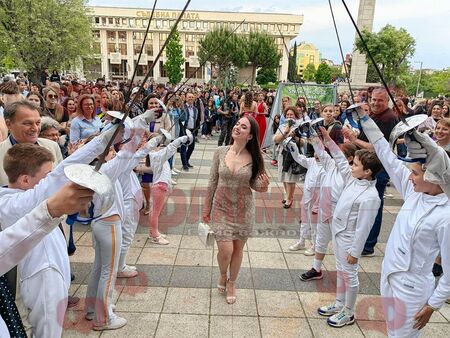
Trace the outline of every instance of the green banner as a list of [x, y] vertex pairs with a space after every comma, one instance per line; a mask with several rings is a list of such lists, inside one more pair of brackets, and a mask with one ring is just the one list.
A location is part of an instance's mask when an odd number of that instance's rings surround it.
[[280, 84], [281, 90], [281, 97], [287, 96], [291, 97], [293, 105], [296, 103], [297, 97], [301, 96], [305, 97], [310, 101], [308, 105], [312, 107], [314, 100], [318, 100], [323, 104], [334, 104], [336, 96], [336, 87], [332, 85], [315, 85], [309, 84], [289, 83], [283, 84]]

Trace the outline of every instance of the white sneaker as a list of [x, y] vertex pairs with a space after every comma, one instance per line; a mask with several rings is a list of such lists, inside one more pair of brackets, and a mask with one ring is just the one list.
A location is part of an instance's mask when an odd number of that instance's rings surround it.
[[109, 323], [104, 325], [98, 325], [94, 324], [93, 329], [93, 330], [98, 331], [109, 330], [113, 330], [118, 329], [123, 327], [127, 324], [127, 320], [124, 318], [120, 317], [116, 317], [112, 319], [111, 319]]
[[318, 310], [318, 314], [329, 317], [330, 316], [340, 313], [343, 309], [342, 305], [341, 307], [337, 306], [335, 303], [329, 305], [320, 307]]
[[297, 242], [296, 244], [292, 245], [287, 249], [290, 251], [296, 251], [303, 250], [307, 247], [305, 247], [305, 243]]
[[173, 170], [171, 172], [172, 177], [173, 176], [178, 176], [178, 173]]
[[172, 179], [171, 182], [172, 185], [177, 185], [177, 182], [176, 181]]
[[130, 268], [126, 265], [123, 270], [117, 273], [117, 278], [132, 278], [137, 276], [138, 274], [138, 273], [134, 268], [134, 270]]
[[175, 168], [174, 167], [172, 171], [178, 174], [182, 172], [181, 171]]
[[384, 194], [384, 198], [393, 198], [394, 196], [392, 194], [385, 192]]
[[314, 256], [315, 254], [315, 250], [314, 245], [311, 245], [309, 248], [304, 251], [304, 255], [307, 256]]
[[155, 237], [149, 236], [150, 242], [150, 243], [154, 244], [163, 245], [167, 245], [171, 243], [166, 239], [166, 237], [161, 234], [159, 235], [161, 236]]
[[137, 271], [137, 267], [136, 266], [126, 265], [124, 266], [128, 269], [130, 269], [136, 271]]
[[354, 314], [352, 314], [348, 313], [345, 309], [342, 309], [342, 311], [328, 318], [327, 322], [330, 326], [339, 328], [348, 325], [352, 325], [355, 321]]

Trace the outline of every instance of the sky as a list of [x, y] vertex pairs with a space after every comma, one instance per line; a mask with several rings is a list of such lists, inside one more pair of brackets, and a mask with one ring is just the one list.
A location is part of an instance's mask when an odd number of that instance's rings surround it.
[[[377, 31], [387, 24], [405, 28], [416, 39], [416, 52], [410, 61], [412, 66], [418, 70], [421, 61], [424, 69], [442, 69], [450, 66], [450, 45], [448, 41], [447, 24], [450, 18], [450, 0], [376, 0], [375, 14], [373, 31]], [[338, 64], [342, 63], [329, 7], [328, 0], [232, 0], [222, 1], [212, 0], [208, 1], [192, 0], [188, 9], [193, 10], [279, 13], [298, 14], [304, 14], [304, 20], [296, 40], [312, 43], [320, 50], [323, 58], [329, 59]], [[331, 0], [344, 53], [352, 53], [355, 31], [341, 1]], [[89, 5], [121, 7], [151, 8], [154, 1], [134, 0], [89, 0]], [[181, 10], [185, 4], [185, 0], [158, 0], [156, 9], [176, 9]], [[356, 21], [359, 0], [347, 0], [346, 2]]]

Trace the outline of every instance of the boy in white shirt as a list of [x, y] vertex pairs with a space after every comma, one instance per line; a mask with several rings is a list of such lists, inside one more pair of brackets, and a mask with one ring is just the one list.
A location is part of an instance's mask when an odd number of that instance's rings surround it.
[[332, 316], [326, 321], [330, 326], [340, 327], [354, 323], [354, 308], [359, 288], [358, 271], [358, 260], [361, 256], [365, 242], [369, 234], [381, 202], [375, 187], [375, 176], [381, 170], [382, 166], [375, 153], [367, 150], [356, 151], [352, 166], [339, 148], [330, 137], [325, 128], [321, 127], [320, 129], [324, 139], [324, 144], [329, 150], [343, 179], [345, 186], [334, 210], [331, 227], [333, 238], [333, 244], [336, 262], [337, 273], [336, 294], [336, 303], [317, 309], [319, 314], [325, 316]]

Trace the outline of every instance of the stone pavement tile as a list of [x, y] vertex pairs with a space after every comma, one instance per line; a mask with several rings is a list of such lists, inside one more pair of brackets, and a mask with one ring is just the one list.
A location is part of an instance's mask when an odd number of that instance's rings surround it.
[[95, 252], [93, 247], [91, 246], [83, 246], [82, 249], [78, 249], [75, 253], [75, 254], [69, 257], [70, 261], [70, 262], [87, 263], [92, 263], [94, 260]]
[[257, 303], [258, 313], [263, 317], [305, 317], [305, 314], [301, 306], [296, 292], [284, 291], [275, 291], [259, 290], [255, 290]]
[[131, 245], [131, 247], [140, 248], [144, 247], [148, 239], [148, 234], [135, 234], [133, 241]]
[[450, 322], [450, 304], [444, 304], [442, 308], [439, 311], [447, 320], [448, 321]]
[[237, 299], [235, 303], [231, 305], [226, 303], [226, 291], [224, 294], [220, 294], [217, 290], [217, 286], [212, 288], [211, 297], [211, 315], [219, 315], [246, 316], [256, 316], [257, 314], [256, 304], [254, 290], [252, 289], [237, 289]]
[[240, 337], [244, 338], [251, 337], [261, 337], [258, 319], [257, 317], [249, 317], [227, 316], [210, 316], [210, 329], [209, 333], [210, 337], [229, 337], [236, 338]]
[[91, 232], [91, 228], [90, 225], [84, 225], [77, 222], [75, 222], [73, 226], [73, 231], [76, 232], [80, 232], [84, 233], [85, 232]]
[[373, 279], [371, 275], [376, 275], [378, 276], [377, 280], [379, 281], [379, 274], [368, 274], [360, 270], [358, 274], [359, 282], [359, 294], [374, 295], [378, 295], [380, 294], [379, 283], [376, 283]]
[[90, 232], [86, 232], [78, 239], [79, 240], [75, 242], [76, 246], [92, 246], [92, 233]]
[[72, 283], [70, 286], [68, 293], [71, 296], [73, 296], [76, 292], [80, 286], [80, 284]]
[[164, 265], [172, 265], [174, 264], [177, 252], [177, 249], [173, 248], [168, 248], [158, 245], [152, 245], [155, 247], [147, 248], [143, 248], [140, 256], [138, 260], [137, 264], [143, 264]]
[[182, 185], [185, 186], [189, 185], [194, 186], [196, 184], [197, 178], [188, 178], [180, 177], [177, 181], [178, 185]]
[[211, 284], [211, 278], [212, 268], [208, 266], [209, 267], [189, 266], [174, 266], [172, 274], [170, 281], [170, 286], [173, 287], [196, 288], [210, 288]]
[[88, 277], [91, 273], [93, 257], [92, 256], [92, 261], [88, 263], [70, 263], [71, 271], [75, 276], [75, 278], [74, 282], [80, 284], [87, 284], [88, 282]]
[[448, 338], [449, 336], [449, 326], [447, 322], [447, 324], [433, 323], [429, 323], [421, 330], [422, 332], [422, 337], [444, 338]]
[[189, 288], [169, 288], [167, 294], [162, 313], [174, 313], [178, 314], [182, 313], [187, 314], [209, 314], [210, 294], [211, 289]]
[[369, 278], [374, 286], [379, 290], [380, 290], [380, 281], [381, 273], [366, 273]]
[[377, 249], [384, 255], [386, 246], [386, 243], [377, 243], [375, 247]]
[[141, 253], [142, 249], [141, 247], [130, 247], [128, 251], [126, 260], [126, 264], [131, 265], [135, 265]]
[[187, 249], [207, 249], [201, 241], [199, 237], [195, 235], [190, 235], [192, 236], [186, 235], [184, 235], [181, 240], [180, 247], [180, 248]]
[[197, 186], [207, 187], [209, 182], [209, 179], [207, 178], [198, 178], [196, 183], [196, 187]]
[[370, 273], [380, 273], [381, 271], [381, 265], [384, 257], [380, 257], [374, 256], [372, 257], [362, 257], [359, 261], [360, 266], [365, 272]]
[[85, 233], [84, 231], [82, 232], [77, 231], [73, 231], [73, 237], [74, 243], [78, 243], [77, 242]]
[[294, 281], [295, 287], [297, 291], [302, 292], [306, 292], [333, 293], [334, 295], [336, 288], [336, 272], [328, 272], [322, 268], [323, 275], [323, 279], [319, 280], [306, 281], [306, 282], [302, 281], [299, 277], [302, 273], [306, 272], [306, 270], [290, 270], [290, 272]]
[[307, 271], [307, 270], [311, 269], [314, 257], [312, 256], [306, 256], [303, 254], [303, 250], [301, 251], [285, 253], [284, 256], [286, 260], [288, 268], [292, 270], [303, 270]]
[[250, 251], [264, 251], [277, 252], [281, 252], [281, 248], [276, 238], [250, 238], [247, 242], [249, 252]]
[[143, 313], [121, 312], [117, 312], [118, 315], [128, 320], [128, 322], [126, 326], [118, 330], [104, 331], [101, 337], [112, 338], [121, 338], [125, 337], [142, 338], [152, 337], [155, 333], [158, 321], [159, 314], [153, 313]]
[[[239, 275], [236, 282], [236, 288], [239, 289], [254, 289], [252, 275], [250, 269], [251, 268], [242, 267], [240, 270]], [[219, 275], [219, 269], [217, 268], [213, 268], [212, 273], [211, 285], [210, 287], [214, 289], [216, 288]]]
[[140, 275], [132, 279], [133, 280], [124, 285], [130, 285], [130, 283], [134, 283], [131, 285], [141, 285], [147, 287], [147, 286], [151, 287], [160, 286], [168, 286], [170, 281], [170, 277], [172, 273], [173, 267], [170, 265], [138, 265], [136, 270], [144, 275]]
[[167, 288], [159, 287], [145, 287], [124, 287], [120, 295], [116, 304], [117, 308], [117, 311], [126, 312], [148, 312], [159, 313], [161, 312], [166, 295], [167, 291]]
[[201, 250], [183, 249], [179, 249], [175, 262], [175, 266], [211, 266], [212, 256], [212, 250]]
[[319, 319], [308, 319], [310, 325], [313, 332], [314, 337], [318, 338], [322, 337], [326, 338], [333, 337], [337, 335], [341, 337], [349, 338], [358, 337], [364, 337], [364, 336], [358, 325], [354, 324], [349, 326], [347, 326], [340, 328], [333, 328], [327, 324], [327, 318], [323, 317]]
[[283, 269], [287, 269], [287, 267], [282, 253], [262, 252], [249, 252], [250, 262], [252, 268], [264, 268]]
[[204, 337], [208, 337], [209, 320], [207, 315], [197, 315], [175, 314], [166, 314], [162, 313], [160, 317], [155, 337], [161, 338], [174, 337], [181, 338]]
[[363, 332], [364, 336], [368, 338], [383, 338], [387, 336], [386, 322], [384, 321], [378, 321], [372, 320], [370, 321], [357, 319], [357, 324], [362, 332]]
[[[83, 313], [83, 318], [84, 316], [85, 302], [87, 289], [87, 285], [81, 285], [77, 290], [74, 295], [75, 297], [79, 297], [81, 299], [80, 300], [75, 307], [70, 310], [76, 311], [80, 311], [80, 309]], [[119, 285], [116, 285], [113, 294], [112, 301], [114, 305], [116, 303], [119, 296], [122, 291], [123, 287]]]
[[264, 317], [260, 318], [261, 333], [263, 338], [278, 338], [297, 337], [302, 338], [313, 337], [311, 330], [307, 321], [305, 318], [284, 318]]
[[92, 321], [87, 321], [84, 317], [86, 312], [82, 311], [76, 311], [72, 309], [66, 310], [63, 326], [63, 331], [62, 338], [72, 338], [87, 337], [91, 338], [100, 337], [101, 332], [93, 331], [92, 328]]
[[[309, 292], [298, 292], [298, 294], [307, 318], [324, 318], [317, 313], [317, 309], [322, 306], [334, 303], [335, 301], [335, 293], [325, 292], [319, 292], [315, 293]], [[326, 319], [325, 322], [326, 325]]]
[[252, 268], [253, 277], [254, 285], [255, 289], [264, 290], [296, 291], [291, 275], [288, 270], [280, 269], [270, 269]]

